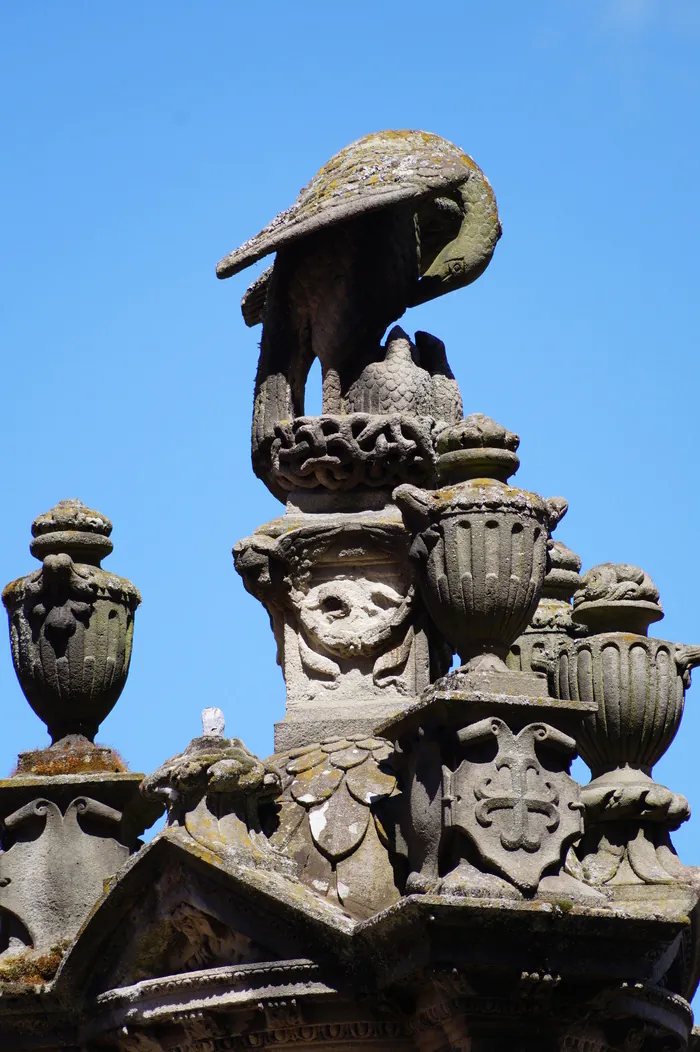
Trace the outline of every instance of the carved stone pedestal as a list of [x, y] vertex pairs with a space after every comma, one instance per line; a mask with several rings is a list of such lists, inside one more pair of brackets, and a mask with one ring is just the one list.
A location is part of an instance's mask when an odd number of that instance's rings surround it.
[[541, 887], [545, 896], [558, 890], [561, 897], [601, 902], [602, 898], [562, 872], [568, 847], [580, 837], [583, 829], [579, 788], [567, 772], [577, 747], [570, 733], [592, 706], [550, 699], [429, 689], [424, 700], [380, 726], [378, 732], [394, 741], [404, 792], [400, 825], [405, 843], [409, 870], [407, 889], [500, 898], [531, 896]]
[[234, 546], [235, 564], [248, 590], [264, 603], [271, 620], [286, 686], [287, 708], [285, 719], [276, 725], [275, 744], [277, 751], [333, 740], [342, 735], [370, 736], [376, 723], [392, 711], [399, 711], [419, 695], [433, 677], [446, 669], [451, 652], [431, 631], [413, 584], [408, 554], [408, 536], [397, 510], [382, 493], [373, 494], [367, 510], [351, 512], [335, 509], [344, 502], [325, 492], [311, 503], [312, 512], [290, 502], [285, 517], [271, 522]]
[[104, 772], [47, 776], [20, 775], [0, 781], [0, 820], [2, 824], [2, 851], [0, 855], [0, 976], [21, 978], [42, 968], [57, 967], [62, 953], [104, 892], [106, 883], [140, 845], [139, 836], [162, 813], [162, 805], [145, 801], [139, 791], [141, 774]]

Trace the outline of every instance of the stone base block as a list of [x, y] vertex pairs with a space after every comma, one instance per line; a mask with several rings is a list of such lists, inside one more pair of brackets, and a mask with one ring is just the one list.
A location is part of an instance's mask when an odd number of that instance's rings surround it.
[[376, 726], [397, 716], [415, 702], [415, 698], [407, 698], [405, 704], [390, 706], [385, 702], [376, 704], [368, 703], [357, 706], [350, 716], [345, 705], [336, 715], [329, 708], [289, 714], [281, 721], [275, 724], [274, 744], [275, 752], [284, 752], [316, 742], [326, 742], [343, 737], [351, 738], [360, 735], [364, 737], [372, 736]]

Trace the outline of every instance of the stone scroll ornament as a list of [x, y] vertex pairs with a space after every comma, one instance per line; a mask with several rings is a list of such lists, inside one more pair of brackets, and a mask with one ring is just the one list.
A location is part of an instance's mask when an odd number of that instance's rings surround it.
[[[263, 324], [251, 444], [255, 471], [281, 500], [297, 478], [335, 486], [339, 475], [352, 481], [386, 479], [388, 485], [420, 480], [392, 475], [391, 465], [374, 466], [387, 458], [386, 442], [402, 451], [389, 459], [408, 466], [418, 456], [414, 476], [430, 467], [416, 419], [430, 417], [441, 423], [455, 423], [461, 416], [461, 401], [440, 340], [418, 332], [413, 344], [401, 330], [395, 330], [382, 347], [382, 334], [411, 306], [470, 284], [486, 269], [501, 233], [494, 194], [484, 174], [469, 156], [439, 136], [417, 131], [387, 131], [366, 136], [337, 153], [301, 192], [293, 205], [217, 265], [218, 277], [227, 278], [275, 251], [275, 263], [250, 286], [241, 303], [247, 325]], [[308, 371], [315, 357], [320, 361], [323, 379], [322, 429], [336, 438], [325, 462], [321, 434], [297, 436], [294, 421], [304, 416], [304, 392]], [[371, 439], [372, 426], [365, 418], [348, 425], [340, 419], [355, 414], [384, 416], [401, 413], [392, 435]], [[359, 430], [365, 433], [360, 455], [350, 457]], [[350, 458], [358, 465], [349, 471]]]
[[586, 810], [586, 834], [577, 850], [584, 878], [593, 884], [615, 886], [696, 883], [695, 871], [680, 864], [668, 835], [690, 817], [687, 799], [652, 780], [652, 767], [665, 753], [678, 731], [692, 668], [700, 665], [700, 648], [648, 637], [649, 625], [663, 617], [658, 591], [646, 572], [632, 565], [606, 563], [592, 568], [584, 576], [574, 599], [573, 617], [587, 627], [590, 635], [568, 644], [558, 660], [558, 689], [560, 698], [594, 701], [596, 711], [584, 721], [578, 735], [579, 752], [592, 771], [592, 781], [581, 791]]

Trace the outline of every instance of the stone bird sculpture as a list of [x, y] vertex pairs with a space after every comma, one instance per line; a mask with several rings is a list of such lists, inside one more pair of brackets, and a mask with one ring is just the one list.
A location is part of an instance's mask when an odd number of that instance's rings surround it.
[[263, 324], [253, 423], [253, 464], [259, 475], [264, 469], [264, 443], [274, 432], [274, 424], [303, 414], [306, 376], [314, 358], [321, 360], [324, 413], [342, 413], [344, 397], [368, 364], [382, 360], [381, 336], [409, 307], [470, 284], [483, 273], [491, 258], [501, 231], [494, 194], [484, 174], [468, 155], [441, 137], [418, 131], [386, 131], [368, 135], [337, 153], [300, 193], [294, 204], [217, 265], [218, 277], [227, 278], [275, 251], [275, 264], [255, 280], [242, 300], [242, 309], [247, 325]]

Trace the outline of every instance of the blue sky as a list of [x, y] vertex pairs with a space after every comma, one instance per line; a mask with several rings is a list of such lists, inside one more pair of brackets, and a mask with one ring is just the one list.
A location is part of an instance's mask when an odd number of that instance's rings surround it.
[[[493, 182], [505, 230], [491, 266], [475, 286], [407, 313], [403, 325], [443, 337], [468, 410], [485, 412], [521, 435], [520, 485], [569, 498], [570, 511], [556, 534], [590, 565], [607, 560], [632, 562], [648, 570], [660, 589], [667, 615], [657, 632], [672, 641], [700, 642], [697, 295], [700, 208], [697, 189], [700, 16], [696, 3], [677, 0], [442, 1], [438, 4], [358, 0], [352, 5], [167, 1], [63, 2], [5, 5], [0, 21], [1, 192], [0, 327], [5, 394], [0, 420], [4, 500], [0, 526], [0, 579], [5, 582], [36, 567], [27, 549], [31, 520], [61, 498], [78, 497], [113, 518], [115, 550], [105, 566], [132, 579], [142, 591], [130, 682], [99, 738], [121, 750], [135, 770], [151, 770], [197, 734], [201, 707], [216, 704], [226, 711], [228, 730], [263, 755], [272, 748], [272, 723], [283, 715], [284, 691], [266, 615], [232, 570], [231, 545], [281, 510], [249, 468], [249, 425], [258, 333], [245, 328], [237, 305], [252, 273], [218, 283], [214, 264], [291, 202], [302, 185], [339, 148], [372, 129], [414, 127], [442, 134], [471, 153]], [[7, 645], [0, 669], [3, 721], [0, 770], [9, 771], [17, 752], [48, 741], [16, 684]], [[700, 737], [700, 684], [690, 690], [683, 729], [656, 774], [700, 808], [696, 743]], [[685, 861], [700, 863], [692, 822], [675, 836]]]

